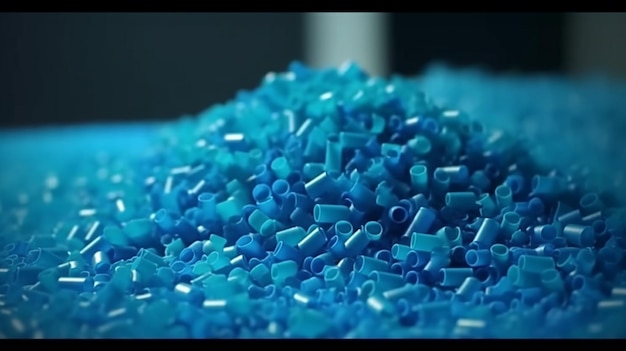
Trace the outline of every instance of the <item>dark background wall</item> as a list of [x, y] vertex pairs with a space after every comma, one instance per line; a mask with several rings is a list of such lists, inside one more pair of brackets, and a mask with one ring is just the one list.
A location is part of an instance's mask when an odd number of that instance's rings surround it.
[[391, 60], [394, 71], [406, 74], [414, 74], [435, 60], [441, 60], [452, 66], [478, 66], [495, 71], [548, 72], [562, 72], [564, 67], [565, 14], [560, 13], [399, 13], [393, 15], [391, 23], [392, 29], [391, 41], [393, 49]]
[[135, 13], [42, 13], [1, 13], [0, 18], [0, 116], [3, 126], [24, 126], [28, 125], [104, 121], [123, 121], [174, 117], [187, 113], [196, 113], [211, 104], [231, 98], [238, 89], [252, 88], [258, 85], [266, 71], [284, 70], [291, 59], [301, 59], [301, 14], [153, 13], [149, 14]]
[[[188, 113], [196, 113], [212, 104], [230, 99], [238, 89], [256, 87], [266, 72], [284, 70], [292, 59], [304, 59], [303, 13], [232, 13], [91, 13], [87, 14], [71, 13], [0, 13], [0, 127], [7, 127], [106, 121], [123, 121], [173, 118]], [[390, 71], [405, 74], [417, 74], [433, 61], [441, 61], [460, 66], [479, 64], [494, 71], [552, 72], [563, 73], [565, 66], [565, 15], [556, 13], [548, 14], [519, 13], [515, 14], [438, 14], [402, 13], [391, 15], [389, 23]]]

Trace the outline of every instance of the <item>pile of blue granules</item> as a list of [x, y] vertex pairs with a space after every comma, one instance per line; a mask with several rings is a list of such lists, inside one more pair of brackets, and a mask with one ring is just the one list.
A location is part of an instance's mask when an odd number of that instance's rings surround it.
[[370, 77], [352, 62], [333, 69], [313, 70], [295, 61], [286, 73], [268, 73], [258, 89], [239, 92], [234, 100], [174, 123], [42, 130], [4, 131], [0, 141], [0, 338], [505, 338], [626, 337], [626, 229], [619, 172], [622, 154], [613, 147], [621, 140], [617, 128], [594, 129], [595, 124], [625, 116], [626, 89], [593, 81], [566, 81], [560, 78], [494, 78], [478, 74], [432, 71], [418, 79]]

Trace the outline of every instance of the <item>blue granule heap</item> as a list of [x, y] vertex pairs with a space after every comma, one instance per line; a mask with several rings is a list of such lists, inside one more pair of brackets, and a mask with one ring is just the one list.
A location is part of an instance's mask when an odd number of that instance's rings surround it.
[[588, 182], [586, 186], [600, 192], [604, 191], [620, 197], [622, 203], [626, 202], [626, 151], [626, 143], [623, 137], [626, 126], [626, 85], [599, 75], [567, 80], [546, 76], [523, 76], [509, 75], [491, 76], [477, 70], [452, 70], [446, 67], [432, 66], [418, 81], [417, 88], [426, 92], [438, 106], [452, 106], [467, 113], [491, 129], [501, 129], [525, 140], [527, 149], [533, 156], [534, 161], [546, 167], [555, 167], [568, 172], [584, 175]]
[[557, 78], [491, 78], [479, 75], [432, 72], [418, 79], [370, 77], [352, 62], [335, 69], [314, 70], [294, 62], [286, 73], [266, 75], [259, 89], [239, 92], [234, 100], [171, 124], [3, 132], [0, 148], [0, 338], [395, 338], [626, 337], [626, 223], [612, 165], [597, 154], [620, 138], [590, 146], [562, 131], [567, 123], [591, 126], [575, 119], [592, 113], [597, 119], [624, 115], [625, 90], [591, 82], [566, 82]]

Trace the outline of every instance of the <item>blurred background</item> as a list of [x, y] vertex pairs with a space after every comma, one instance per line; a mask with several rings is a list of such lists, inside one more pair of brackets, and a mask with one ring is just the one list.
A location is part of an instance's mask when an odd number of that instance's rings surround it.
[[301, 60], [314, 66], [336, 65], [349, 58], [356, 60], [372, 74], [385, 75], [391, 72], [409, 75], [418, 74], [436, 61], [456, 67], [480, 67], [493, 72], [552, 73], [571, 75], [599, 72], [618, 79], [626, 78], [626, 13], [620, 13], [436, 13], [172, 13], [0, 13], [0, 128], [110, 121], [114, 122], [165, 119], [196, 113], [213, 104], [231, 99], [237, 90], [255, 88], [267, 71], [284, 71], [291, 60]]

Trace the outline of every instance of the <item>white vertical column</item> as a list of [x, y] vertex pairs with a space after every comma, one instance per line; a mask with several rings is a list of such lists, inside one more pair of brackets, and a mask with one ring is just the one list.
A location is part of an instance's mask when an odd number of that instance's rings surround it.
[[389, 70], [388, 13], [332, 13], [305, 13], [305, 47], [306, 63], [314, 67], [320, 67], [337, 66], [347, 60], [354, 60], [369, 73], [376, 76], [389, 74]]
[[617, 77], [626, 78], [626, 13], [622, 12], [613, 13], [572, 13], [567, 16], [567, 29], [566, 54], [568, 69], [573, 73], [581, 73], [599, 71]]

